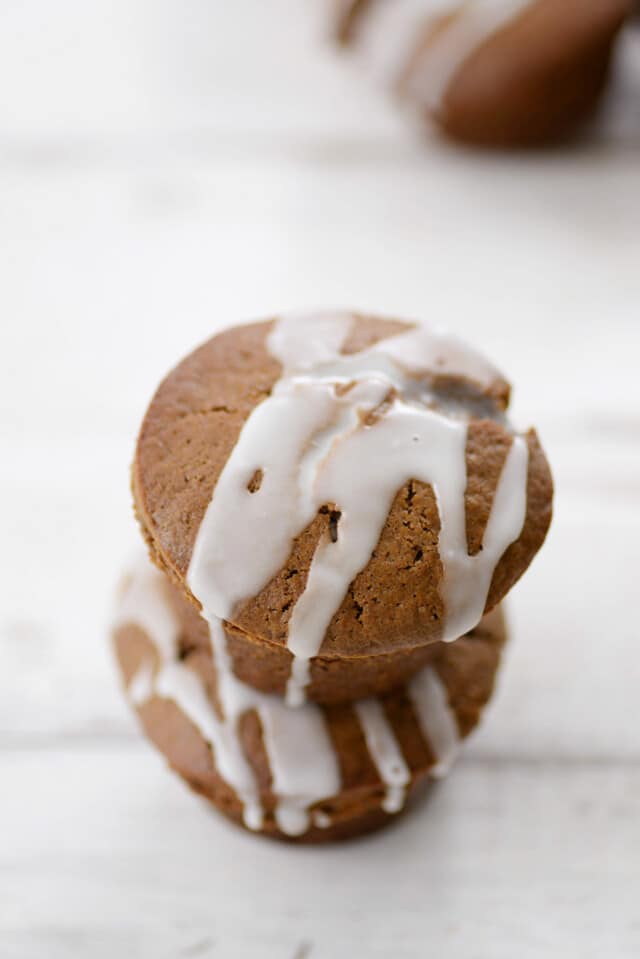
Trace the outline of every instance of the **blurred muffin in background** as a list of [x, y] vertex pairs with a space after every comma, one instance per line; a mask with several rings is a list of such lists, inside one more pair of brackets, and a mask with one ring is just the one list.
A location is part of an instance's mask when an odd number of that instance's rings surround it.
[[356, 49], [377, 76], [448, 135], [460, 141], [495, 147], [524, 146], [548, 143], [566, 137], [593, 115], [607, 82], [612, 55], [619, 32], [633, 8], [632, 0], [474, 0], [462, 4], [445, 0], [338, 0], [333, 6], [335, 36], [340, 43]]

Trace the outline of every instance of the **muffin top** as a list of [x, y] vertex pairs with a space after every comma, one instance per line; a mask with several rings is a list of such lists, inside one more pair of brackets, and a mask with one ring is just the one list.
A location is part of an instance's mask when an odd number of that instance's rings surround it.
[[132, 480], [136, 509], [153, 557], [200, 607], [207, 618], [223, 619], [263, 641], [287, 645], [294, 655], [289, 701], [295, 702], [307, 682], [310, 658], [320, 653], [340, 657], [373, 655], [459, 637], [474, 627], [518, 579], [543, 541], [551, 518], [552, 485], [548, 465], [534, 432], [515, 434], [506, 417], [510, 386], [493, 366], [457, 339], [422, 325], [346, 312], [285, 317], [226, 330], [193, 352], [162, 382], [147, 412], [138, 441]]

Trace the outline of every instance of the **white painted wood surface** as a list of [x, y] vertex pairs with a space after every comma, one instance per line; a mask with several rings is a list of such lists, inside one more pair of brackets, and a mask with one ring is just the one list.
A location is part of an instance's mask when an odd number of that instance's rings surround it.
[[[336, 959], [356, 957], [632, 957], [640, 953], [640, 660], [638, 641], [640, 545], [640, 99], [638, 39], [628, 36], [619, 83], [603, 121], [580, 148], [533, 156], [496, 157], [456, 150], [417, 133], [352, 67], [321, 44], [319, 19], [294, 0], [111, 1], [27, 0], [0, 8], [0, 381], [2, 580], [0, 627], [0, 954], [3, 959], [201, 956]], [[557, 514], [548, 544], [510, 600], [514, 637], [495, 703], [452, 776], [427, 803], [385, 834], [338, 848], [298, 850], [242, 835], [203, 810], [142, 740], [119, 695], [105, 639], [111, 593], [124, 559], [138, 538], [130, 512], [127, 470], [138, 420], [158, 379], [180, 355], [221, 325], [283, 309], [346, 304], [435, 319], [476, 341], [501, 363], [516, 383], [515, 418], [538, 426], [555, 469]]]

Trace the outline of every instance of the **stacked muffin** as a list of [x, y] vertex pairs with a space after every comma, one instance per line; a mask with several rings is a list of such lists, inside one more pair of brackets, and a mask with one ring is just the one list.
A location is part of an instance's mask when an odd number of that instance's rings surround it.
[[281, 318], [227, 330], [192, 353], [161, 383], [142, 424], [133, 471], [134, 505], [154, 563], [132, 571], [123, 585], [114, 639], [125, 686], [148, 734], [183, 778], [229, 817], [265, 834], [311, 841], [340, 838], [376, 828], [403, 809], [419, 784], [445, 772], [491, 695], [505, 635], [499, 603], [542, 545], [551, 517], [552, 482], [536, 433], [517, 434], [506, 419], [509, 386], [493, 366], [458, 340], [421, 325], [343, 312]]
[[463, 141], [494, 146], [530, 145], [564, 137], [592, 116], [606, 86], [613, 50], [621, 28], [633, 8], [633, 0], [404, 0], [331, 0], [335, 35], [341, 44], [356, 48], [376, 76], [435, 123], [449, 136]]

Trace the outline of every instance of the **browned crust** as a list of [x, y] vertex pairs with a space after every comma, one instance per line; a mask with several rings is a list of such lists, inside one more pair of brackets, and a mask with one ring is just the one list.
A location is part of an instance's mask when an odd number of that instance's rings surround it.
[[[195, 538], [219, 475], [249, 414], [269, 393], [280, 373], [280, 365], [269, 356], [264, 342], [272, 326], [269, 322], [234, 328], [210, 340], [184, 360], [161, 384], [144, 419], [138, 442], [132, 480], [136, 512], [154, 562], [190, 596], [185, 580]], [[326, 661], [394, 653], [440, 639], [443, 612], [440, 585], [442, 570], [438, 549], [439, 516], [432, 488], [411, 480], [398, 492], [369, 564], [353, 581], [342, 604], [330, 623], [319, 656]], [[329, 535], [330, 513], [321, 511], [309, 527], [296, 538], [288, 562], [257, 595], [239, 606], [232, 619], [237, 631], [249, 639], [285, 647], [290, 612], [304, 589], [311, 560], [320, 537]], [[468, 486], [466, 498], [468, 536], [471, 550], [478, 547], [511, 433], [492, 420], [474, 420], [470, 427], [467, 448]], [[551, 479], [544, 455], [532, 433], [528, 440], [535, 453], [530, 460], [528, 517], [520, 539], [507, 551], [496, 569], [487, 609], [496, 604], [522, 573], [543, 541], [551, 515]], [[359, 315], [346, 349], [356, 351], [408, 326], [398, 321]], [[500, 380], [488, 391], [505, 403], [509, 388]]]
[[[332, 819], [329, 828], [311, 827], [308, 832], [292, 841], [311, 843], [343, 839], [382, 827], [392, 819], [381, 807], [384, 788], [371, 757], [352, 705], [322, 706], [340, 769], [342, 786], [340, 794], [315, 806]], [[212, 750], [199, 731], [174, 702], [154, 696], [136, 709], [146, 734], [190, 787], [236, 823], [242, 824], [242, 807], [235, 794], [218, 775]], [[438, 646], [433, 663], [447, 689], [450, 706], [454, 711], [462, 738], [466, 737], [479, 720], [483, 708], [491, 695], [505, 635], [501, 614], [495, 612], [468, 636], [452, 644]], [[410, 796], [428, 775], [436, 757], [420, 730], [411, 704], [402, 688], [383, 697], [381, 701], [411, 773]], [[242, 717], [241, 736], [244, 752], [256, 775], [266, 816], [262, 834], [289, 840], [280, 832], [274, 818], [275, 801], [259, 717], [251, 711]], [[114, 647], [125, 687], [144, 661], [159, 664], [151, 638], [137, 625], [125, 622], [114, 630]], [[186, 637], [182, 641], [192, 652], [182, 655], [183, 662], [201, 677], [214, 708], [218, 709], [215, 670], [210, 648]], [[193, 608], [175, 590], [173, 605], [185, 635], [193, 622]]]
[[[409, 650], [400, 650], [384, 654], [347, 658], [315, 657], [311, 662], [311, 680], [305, 691], [309, 700], [325, 704], [341, 703], [383, 693], [396, 687], [434, 658], [438, 644], [430, 644]], [[229, 651], [236, 676], [249, 685], [268, 693], [284, 695], [291, 669], [292, 654], [285, 646], [264, 641], [227, 625], [226, 630]]]
[[550, 468], [535, 431], [531, 429], [526, 435], [529, 452], [529, 463], [527, 487], [527, 511], [521, 536], [504, 553], [494, 572], [485, 610], [489, 611], [499, 603], [529, 564], [530, 560], [541, 547], [546, 537], [552, 519], [553, 483]]
[[[492, 509], [495, 493], [504, 464], [512, 444], [512, 436], [499, 425], [489, 421], [472, 421], [469, 426], [468, 435], [467, 466], [467, 483], [465, 491], [466, 533], [469, 556], [475, 556], [480, 552], [486, 527]], [[492, 491], [488, 496], [487, 489]]]
[[[406, 803], [399, 813], [392, 815], [384, 811], [380, 805], [385, 791], [380, 787], [368, 793], [362, 793], [354, 803], [333, 803], [330, 809], [332, 824], [327, 828], [321, 828], [313, 825], [302, 836], [290, 836], [280, 832], [272, 816], [267, 815], [260, 835], [283, 842], [296, 845], [318, 845], [357, 838], [384, 828], [401, 819], [412, 807], [419, 796], [424, 794], [433, 787], [433, 783], [422, 777], [416, 777], [408, 786]], [[206, 795], [202, 798], [207, 799], [234, 824], [244, 828], [241, 809], [228, 804], [223, 807]], [[369, 799], [375, 803], [371, 806], [366, 805]]]
[[497, 608], [486, 616], [475, 630], [453, 643], [440, 647], [440, 652], [434, 667], [448, 691], [450, 707], [456, 715], [460, 737], [465, 738], [475, 728], [484, 709], [493, 694], [502, 651], [507, 635], [502, 611]]
[[521, 14], [481, 44], [464, 62], [453, 78], [446, 92], [438, 120], [448, 134], [460, 140], [491, 146], [515, 146], [549, 142], [568, 135], [593, 113], [607, 80], [614, 41], [631, 8], [628, 0], [539, 0], [524, 9]]
[[264, 344], [273, 324], [266, 322], [234, 328], [212, 338], [185, 358], [161, 383], [147, 412], [140, 431], [132, 473], [132, 487], [136, 512], [152, 552], [152, 558], [177, 582], [183, 585], [196, 535], [217, 480], [246, 420], [256, 405], [268, 396], [280, 373], [280, 365], [270, 356]]
[[[438, 549], [440, 522], [436, 501], [431, 487], [412, 481], [405, 485], [395, 499], [377, 545], [366, 568], [356, 576], [327, 630], [319, 655], [329, 658], [384, 654], [400, 649], [407, 650], [439, 638], [443, 609], [440, 585], [442, 570]], [[294, 542], [289, 560], [256, 597], [240, 606], [236, 613], [235, 622], [242, 631], [277, 644], [286, 645], [289, 618], [295, 602], [304, 590], [309, 570], [317, 544], [322, 536], [328, 535], [329, 515], [319, 514], [313, 522]]]
[[[328, 706], [346, 703], [372, 696], [381, 696], [398, 688], [420, 669], [431, 663], [439, 672], [441, 662], [449, 656], [448, 647], [440, 642], [408, 650], [399, 650], [389, 654], [334, 659], [323, 657], [313, 658], [311, 665], [311, 682], [305, 691], [309, 700]], [[244, 682], [263, 692], [284, 695], [291, 668], [292, 655], [286, 647], [266, 642], [241, 632], [230, 624], [225, 624], [227, 647], [235, 675]], [[166, 595], [181, 626], [179, 642], [181, 658], [193, 655], [208, 657], [212, 655], [208, 626], [191, 603], [185, 602], [180, 592], [167, 583]], [[499, 647], [504, 640], [504, 629], [500, 613], [494, 612], [486, 616], [484, 621], [476, 628], [475, 635], [497, 636], [495, 645]], [[456, 643], [455, 649], [465, 648]]]

